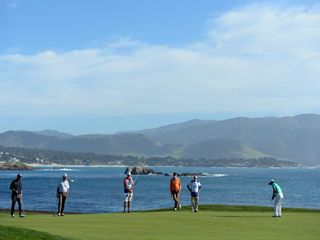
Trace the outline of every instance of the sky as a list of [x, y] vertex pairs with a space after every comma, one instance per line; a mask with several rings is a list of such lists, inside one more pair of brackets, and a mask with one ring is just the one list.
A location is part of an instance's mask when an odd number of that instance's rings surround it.
[[208, 119], [219, 120], [236, 117], [291, 116], [306, 113], [320, 113], [320, 5], [319, 1], [297, 0], [258, 1], [166, 0], [119, 0], [115, 1], [101, 0], [57, 0], [53, 1], [23, 0], [0, 0], [0, 132], [11, 130], [25, 130], [36, 131], [44, 129], [52, 129], [75, 134], [101, 133], [105, 134], [149, 128], [196, 119]]

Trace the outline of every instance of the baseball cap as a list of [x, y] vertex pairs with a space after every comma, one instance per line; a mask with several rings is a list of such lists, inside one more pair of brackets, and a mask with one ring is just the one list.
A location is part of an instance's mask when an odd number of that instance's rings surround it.
[[271, 179], [271, 181], [267, 184], [272, 185], [272, 183], [276, 182], [273, 180], [275, 179]]

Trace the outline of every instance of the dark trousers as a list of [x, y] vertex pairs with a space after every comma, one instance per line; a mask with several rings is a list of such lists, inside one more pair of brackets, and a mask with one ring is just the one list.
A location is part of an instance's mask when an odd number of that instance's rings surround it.
[[22, 198], [21, 194], [17, 195], [16, 194], [12, 194], [11, 197], [12, 201], [11, 210], [11, 215], [15, 214], [14, 213], [15, 207], [16, 202], [18, 202], [19, 210], [19, 214], [22, 214]]
[[178, 208], [180, 203], [179, 202], [179, 192], [175, 191], [171, 193], [173, 194], [172, 195], [174, 202], [174, 208]]
[[59, 193], [58, 196], [58, 213], [63, 214], [65, 205], [65, 200], [66, 202], [67, 195], [62, 193]]

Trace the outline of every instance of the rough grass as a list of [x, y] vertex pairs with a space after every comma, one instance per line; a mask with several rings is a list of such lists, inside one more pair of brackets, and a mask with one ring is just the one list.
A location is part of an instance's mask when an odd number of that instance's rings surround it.
[[[320, 210], [289, 209], [284, 210], [282, 218], [272, 218], [272, 209], [267, 207], [232, 206], [216, 205], [208, 205], [206, 206], [201, 206], [199, 213], [192, 213], [189, 207], [181, 211], [174, 212], [166, 210], [126, 213], [98, 214], [73, 214], [62, 217], [55, 217], [51, 214], [29, 214], [23, 219], [16, 218], [12, 220], [8, 213], [0, 213], [0, 225], [13, 226], [21, 228], [30, 229], [75, 239], [88, 239], [92, 240], [113, 239], [128, 239], [133, 240], [137, 239], [141, 240], [148, 239], [163, 239], [167, 240], [174, 239], [200, 239], [239, 240], [264, 239], [268, 240], [272, 239], [291, 240], [318, 240], [320, 235]], [[32, 239], [42, 239], [40, 238], [29, 238]]]

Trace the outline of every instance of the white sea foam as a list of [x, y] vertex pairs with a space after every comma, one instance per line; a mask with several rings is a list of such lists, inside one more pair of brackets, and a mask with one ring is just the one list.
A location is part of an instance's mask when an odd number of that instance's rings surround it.
[[79, 171], [78, 169], [74, 169], [62, 168], [48, 168], [44, 169], [38, 169], [38, 171], [51, 172], [51, 171], [56, 172], [62, 172], [60, 171], [67, 172], [72, 172]]
[[205, 176], [203, 177], [226, 177], [230, 175], [227, 174], [216, 174], [208, 173], [204, 173]]

